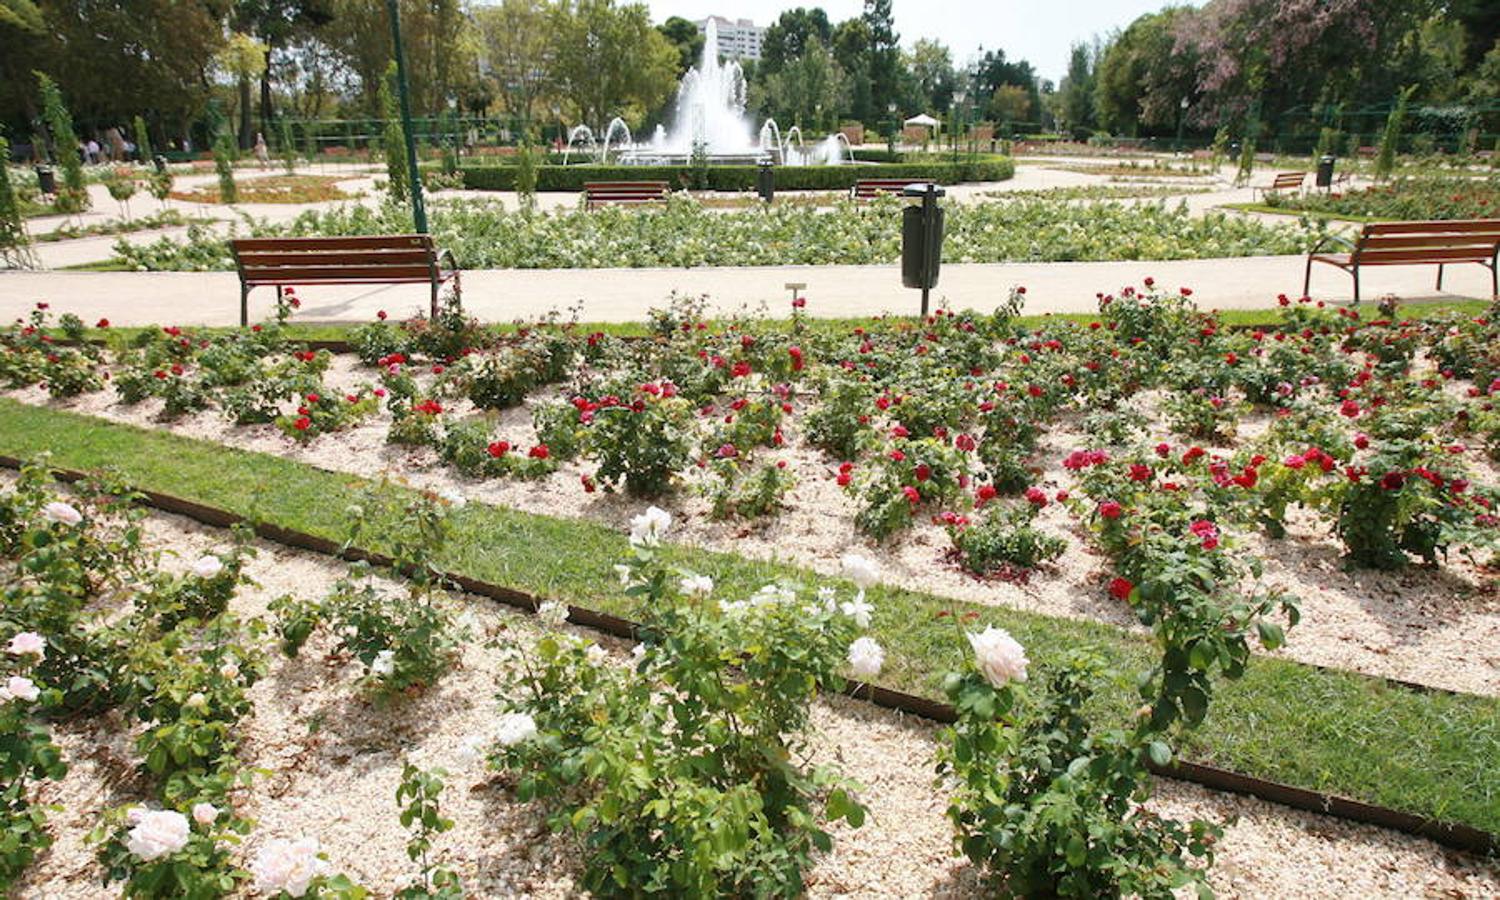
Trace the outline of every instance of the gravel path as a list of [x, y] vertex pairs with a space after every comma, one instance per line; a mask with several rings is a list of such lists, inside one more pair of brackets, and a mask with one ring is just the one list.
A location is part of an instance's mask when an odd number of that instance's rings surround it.
[[[378, 708], [357, 697], [351, 665], [331, 655], [327, 638], [316, 638], [296, 661], [273, 656], [269, 675], [251, 691], [256, 711], [241, 723], [244, 762], [271, 771], [235, 796], [237, 810], [256, 821], [242, 859], [273, 838], [307, 835], [318, 838], [334, 866], [386, 897], [412, 876], [393, 799], [403, 759], [450, 770], [442, 808], [457, 826], [438, 840], [436, 850], [462, 875], [472, 897], [557, 897], [575, 895], [574, 847], [547, 832], [539, 808], [515, 802], [501, 783], [458, 750], [465, 739], [493, 727], [494, 695], [505, 686], [501, 654], [477, 640], [466, 646], [461, 667], [429, 694]], [[1212, 882], [1227, 897], [1479, 897], [1500, 895], [1500, 866], [1443, 850], [1427, 841], [1163, 780], [1151, 807], [1165, 813], [1230, 820]], [[839, 764], [862, 784], [871, 815], [862, 829], [837, 831], [834, 850], [809, 872], [810, 897], [974, 897], [983, 885], [966, 861], [952, 856], [944, 799], [932, 781], [931, 760], [937, 729], [929, 723], [845, 698], [830, 698], [815, 709], [815, 757]], [[16, 898], [94, 898], [114, 896], [83, 837], [105, 806], [136, 801], [145, 791], [135, 774], [130, 730], [115, 716], [60, 727], [58, 735], [72, 769], [63, 782], [45, 787], [40, 800], [61, 805], [50, 821], [59, 841], [35, 864], [13, 894]], [[231, 607], [242, 616], [263, 615], [269, 600], [287, 592], [320, 597], [343, 572], [330, 559], [261, 542], [246, 571], [259, 585], [242, 589]], [[179, 553], [175, 567], [227, 542], [227, 533], [163, 514], [151, 514], [145, 525], [149, 543]], [[455, 597], [477, 632], [526, 640], [538, 634], [535, 622], [480, 598]], [[619, 641], [603, 641], [622, 660], [628, 649]]]

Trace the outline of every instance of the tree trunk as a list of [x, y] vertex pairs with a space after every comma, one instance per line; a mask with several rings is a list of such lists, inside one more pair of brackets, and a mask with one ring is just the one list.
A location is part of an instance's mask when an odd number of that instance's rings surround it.
[[239, 146], [241, 150], [247, 150], [251, 147], [253, 140], [251, 132], [251, 91], [249, 79], [241, 75], [238, 86], [239, 100]]
[[260, 80], [260, 120], [262, 133], [269, 136], [272, 132], [271, 123], [274, 117], [272, 105], [272, 96], [270, 83], [271, 63], [275, 45], [269, 39], [266, 43], [267, 48], [264, 68]]

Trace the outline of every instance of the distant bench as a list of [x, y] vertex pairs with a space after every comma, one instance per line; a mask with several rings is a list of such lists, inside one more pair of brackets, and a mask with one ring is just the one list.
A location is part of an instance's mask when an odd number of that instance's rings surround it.
[[905, 178], [907, 179], [862, 179], [857, 181], [851, 189], [850, 197], [856, 200], [872, 200], [882, 194], [895, 194], [900, 195], [907, 186], [916, 183], [926, 183], [921, 179]]
[[[1490, 268], [1492, 277], [1492, 297], [1500, 300], [1500, 274], [1497, 270], [1497, 257], [1500, 253], [1500, 219], [1481, 220], [1426, 221], [1368, 224], [1353, 243], [1336, 235], [1325, 236], [1314, 246], [1307, 259], [1303, 295], [1308, 294], [1312, 264], [1318, 262], [1334, 265], [1351, 274], [1354, 282], [1354, 303], [1360, 300], [1359, 269], [1363, 266], [1425, 264], [1438, 264], [1436, 288], [1441, 290], [1444, 265], [1459, 263], [1477, 263]], [[1329, 242], [1348, 248], [1346, 253], [1324, 254], [1318, 252]]]
[[1263, 198], [1268, 194], [1286, 191], [1300, 192], [1303, 187], [1307, 172], [1285, 172], [1275, 175], [1270, 185], [1258, 188]]
[[621, 182], [590, 182], [584, 184], [584, 188], [587, 210], [606, 205], [633, 205], [663, 202], [669, 197], [668, 182], [652, 181], [623, 181]]
[[344, 237], [303, 237], [235, 239], [230, 242], [240, 282], [240, 324], [248, 325], [248, 293], [256, 286], [275, 286], [280, 299], [283, 286], [428, 283], [431, 287], [431, 317], [437, 319], [440, 285], [452, 279], [456, 293], [460, 283], [458, 266], [451, 252], [435, 248], [430, 234], [412, 234]]

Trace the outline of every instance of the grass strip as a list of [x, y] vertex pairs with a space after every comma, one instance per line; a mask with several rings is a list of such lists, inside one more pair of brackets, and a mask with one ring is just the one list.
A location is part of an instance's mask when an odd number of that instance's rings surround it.
[[[1244, 679], [1222, 685], [1206, 725], [1183, 740], [1183, 756], [1243, 773], [1500, 833], [1500, 698], [1408, 690], [1359, 674], [1328, 671], [1280, 659], [1256, 658]], [[82, 470], [113, 469], [134, 484], [337, 541], [346, 537], [348, 507], [371, 482], [274, 456], [0, 399], [0, 453], [26, 458], [50, 451], [54, 465]], [[624, 534], [601, 525], [473, 503], [458, 511], [455, 535], [441, 562], [446, 569], [504, 586], [627, 617], [634, 615], [633, 603], [620, 592], [611, 566], [628, 550]], [[971, 630], [991, 623], [1011, 631], [1039, 664], [1079, 645], [1091, 645], [1124, 672], [1140, 671], [1154, 656], [1149, 639], [1105, 624], [1070, 620], [956, 601], [892, 585], [870, 592], [877, 609], [872, 631], [888, 652], [883, 685], [936, 698], [941, 677], [968, 652], [955, 620], [972, 613]], [[803, 567], [675, 546], [672, 561], [712, 576], [725, 595], [744, 595], [770, 580], [787, 579], [811, 584], [819, 579]], [[1113, 713], [1124, 717], [1139, 701], [1127, 684], [1107, 688], [1100, 701]], [[378, 552], [386, 550], [377, 522], [361, 543]]]

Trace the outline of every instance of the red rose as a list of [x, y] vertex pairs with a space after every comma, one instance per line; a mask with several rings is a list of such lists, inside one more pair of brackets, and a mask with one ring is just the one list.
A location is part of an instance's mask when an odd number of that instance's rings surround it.
[[1111, 500], [1100, 502], [1098, 509], [1099, 512], [1104, 518], [1113, 520], [1119, 518], [1123, 511], [1121, 506], [1118, 502]]
[[595, 481], [590, 476], [584, 473], [580, 478], [584, 490], [588, 493], [593, 493], [596, 489]]
[[305, 431], [310, 428], [311, 422], [307, 416], [301, 416], [294, 423], [294, 428], [299, 431]]
[[532, 447], [528, 453], [531, 458], [540, 459], [547, 459], [550, 454], [549, 448], [544, 444], [539, 444]]
[[991, 484], [984, 484], [978, 488], [975, 495], [976, 499], [976, 506], [982, 506], [986, 503], [994, 499], [997, 495], [997, 489]]
[[377, 318], [382, 321], [386, 320], [388, 316], [387, 312], [385, 310], [381, 310], [377, 312]]
[[1109, 589], [1109, 593], [1115, 598], [1122, 601], [1128, 601], [1131, 593], [1134, 589], [1134, 585], [1130, 580], [1123, 577], [1116, 577], [1110, 582]]
[[96, 328], [105, 329], [110, 328], [110, 321], [106, 318], [101, 318], [96, 324]]
[[908, 502], [914, 505], [920, 502], [921, 498], [920, 494], [915, 487], [905, 486], [902, 490], [905, 497]]
[[1032, 486], [1025, 491], [1025, 496], [1028, 501], [1039, 509], [1048, 505], [1048, 499], [1046, 493], [1039, 488]]
[[924, 463], [916, 465], [914, 473], [916, 478], [919, 482], [925, 482], [930, 479], [932, 472], [931, 467]]

